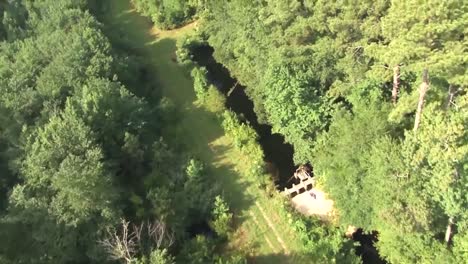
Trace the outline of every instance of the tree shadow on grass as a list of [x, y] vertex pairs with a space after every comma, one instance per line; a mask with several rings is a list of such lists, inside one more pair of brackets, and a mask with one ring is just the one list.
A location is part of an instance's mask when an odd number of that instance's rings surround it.
[[[214, 114], [194, 105], [195, 95], [193, 88], [193, 83], [190, 77], [190, 68], [177, 64], [175, 58], [176, 40], [172, 38], [161, 38], [157, 35], [151, 34], [151, 25], [147, 19], [132, 11], [128, 1], [120, 0], [110, 9], [114, 13], [113, 17], [112, 26], [120, 28], [116, 36], [123, 39], [123, 47], [127, 46], [144, 58], [144, 62], [148, 65], [147, 72], [148, 78], [156, 80], [157, 85], [156, 89], [160, 90], [161, 96], [171, 99], [174, 109], [174, 116], [169, 124], [164, 123], [163, 136], [168, 143], [180, 150], [202, 160], [207, 166], [208, 173], [212, 179], [213, 184], [218, 184], [222, 194], [231, 206], [236, 216], [235, 222], [238, 228], [245, 221], [248, 216], [245, 212], [254, 205], [254, 198], [246, 191], [249, 186], [249, 182], [245, 180], [244, 175], [236, 169], [236, 165], [241, 165], [238, 156], [232, 154], [232, 147], [226, 139], [218, 117]], [[275, 257], [271, 259], [280, 259], [271, 263], [285, 263], [280, 256]]]
[[210, 112], [202, 107], [196, 106], [195, 102], [196, 98], [193, 88], [193, 83], [188, 73], [190, 69], [185, 66], [180, 65], [170, 59], [175, 49], [175, 41], [172, 39], [162, 39], [151, 43], [148, 47], [156, 53], [163, 53], [162, 61], [156, 62], [155, 70], [159, 82], [163, 87], [163, 95], [169, 98], [174, 104], [176, 109], [177, 121], [170, 126], [170, 128], [165, 130], [165, 138], [169, 141], [171, 145], [182, 151], [187, 152], [202, 160], [208, 166], [209, 174], [211, 175], [213, 184], [217, 184], [222, 194], [236, 213], [236, 222], [243, 222], [242, 212], [254, 204], [253, 198], [245, 192], [248, 186], [240, 172], [236, 170], [235, 165], [238, 157], [232, 156], [232, 147], [225, 137], [224, 131], [221, 125], [221, 121], [218, 114]]
[[212, 165], [212, 175], [216, 177], [214, 180], [220, 184], [221, 190], [226, 199], [230, 202], [231, 206], [240, 212], [241, 211], [248, 208], [253, 205], [254, 201], [254, 197], [247, 193], [246, 190], [249, 186], [249, 183], [242, 179], [243, 175], [236, 169], [234, 164], [228, 164], [224, 162], [225, 159], [234, 158], [236, 157], [229, 157], [229, 151], [232, 146], [226, 146], [223, 145], [219, 146], [215, 146], [211, 147], [216, 153], [220, 153], [217, 158]]

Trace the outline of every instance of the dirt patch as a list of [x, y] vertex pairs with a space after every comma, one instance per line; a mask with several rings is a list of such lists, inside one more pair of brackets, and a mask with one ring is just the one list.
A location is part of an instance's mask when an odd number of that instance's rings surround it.
[[179, 36], [191, 31], [195, 30], [198, 26], [198, 21], [196, 20], [179, 28], [168, 30], [164, 30], [160, 29], [155, 26], [151, 27], [150, 34], [157, 37], [158, 38], [176, 38]]
[[300, 212], [305, 215], [314, 215], [318, 216], [324, 220], [329, 220], [332, 218], [334, 210], [333, 206], [334, 202], [332, 200], [328, 199], [325, 193], [319, 189], [313, 187], [313, 189], [302, 193], [297, 195], [291, 199], [291, 201], [295, 208]]

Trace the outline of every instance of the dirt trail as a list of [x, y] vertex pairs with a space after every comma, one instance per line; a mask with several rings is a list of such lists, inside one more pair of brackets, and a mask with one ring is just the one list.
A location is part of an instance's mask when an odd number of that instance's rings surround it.
[[162, 30], [156, 27], [152, 27], [150, 31], [150, 34], [155, 37], [160, 38], [176, 38], [187, 33], [188, 32], [196, 30], [198, 26], [198, 21], [194, 21], [188, 24], [187, 24], [182, 27], [174, 29], [168, 30]]
[[[266, 235], [264, 233], [264, 238], [267, 243], [273, 252], [277, 252], [277, 249], [274, 247], [272, 243]], [[257, 218], [254, 213], [250, 211], [250, 215], [257, 226], [260, 227], [260, 224]]]
[[279, 242], [285, 253], [285, 254], [289, 254], [289, 251], [287, 247], [283, 240], [279, 235], [275, 227], [271, 221], [266, 215], [264, 210], [258, 202], [257, 200], [255, 203], [262, 215], [265, 220], [275, 236], [278, 242]]

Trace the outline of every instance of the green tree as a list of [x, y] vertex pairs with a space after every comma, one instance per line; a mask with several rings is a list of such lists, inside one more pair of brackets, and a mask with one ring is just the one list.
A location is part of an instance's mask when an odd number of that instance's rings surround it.
[[312, 140], [317, 132], [326, 127], [326, 113], [325, 104], [321, 101], [320, 92], [314, 89], [312, 80], [308, 76], [307, 72], [299, 67], [292, 67], [285, 66], [274, 68], [266, 73], [265, 78], [265, 83], [262, 85], [264, 97], [264, 108], [267, 113], [267, 118], [273, 128], [273, 132], [279, 133], [285, 135], [286, 141], [292, 143], [295, 149], [295, 159], [297, 163], [304, 163], [308, 161], [312, 145]]
[[136, 260], [135, 263], [140, 264], [175, 264], [175, 258], [170, 255], [169, 254], [166, 249], [161, 250], [157, 249], [159, 250], [155, 250], [150, 254], [149, 258], [144, 258], [141, 260]]
[[324, 184], [340, 213], [340, 220], [345, 224], [368, 228], [372, 226], [374, 204], [375, 200], [365, 189], [370, 188], [375, 189], [373, 185], [378, 184], [378, 179], [367, 179], [368, 155], [373, 146], [373, 142], [388, 131], [388, 125], [385, 118], [388, 113], [388, 107], [381, 104], [381, 97], [378, 91], [371, 86], [370, 88], [364, 87], [363, 91], [358, 92], [349, 98], [352, 105], [352, 112], [344, 109], [338, 109], [333, 116], [329, 130], [318, 137], [313, 159], [315, 173]]
[[52, 117], [49, 122], [44, 128], [40, 128], [30, 139], [25, 151], [26, 155], [21, 171], [25, 183], [15, 186], [12, 195], [12, 201], [17, 207], [30, 208], [40, 208], [50, 211], [59, 221], [68, 225], [76, 225], [96, 217], [101, 217], [105, 219], [113, 219], [115, 212], [113, 205], [116, 193], [112, 189], [113, 184], [105, 165], [102, 161], [103, 157], [101, 149], [93, 142], [94, 135], [86, 125], [70, 110], [59, 116]]
[[132, 0], [138, 10], [148, 17], [150, 17], [155, 24], [163, 29], [174, 28], [182, 25], [191, 19], [195, 15], [196, 9], [202, 5], [202, 1], [198, 0], [188, 0], [190, 1], [182, 0]]
[[185, 206], [187, 220], [190, 219], [190, 223], [201, 223], [209, 219], [214, 197], [213, 192], [213, 187], [209, 185], [207, 177], [206, 178], [207, 172], [203, 163], [191, 158], [186, 166], [186, 177], [183, 184], [182, 193], [179, 193], [179, 200], [183, 197], [190, 197], [190, 199], [186, 199]]
[[[378, 245], [382, 253], [392, 262], [409, 262], [419, 260], [429, 261], [456, 258], [461, 256], [453, 256], [444, 244], [443, 238], [447, 231], [448, 226], [456, 225], [457, 231], [451, 231], [448, 237], [458, 241], [457, 236], [463, 236], [466, 231], [467, 215], [464, 209], [468, 203], [467, 197], [463, 194], [463, 190], [467, 183], [466, 170], [467, 151], [466, 138], [466, 130], [467, 116], [465, 112], [467, 99], [465, 95], [456, 100], [457, 107], [446, 112], [440, 110], [436, 103], [429, 104], [425, 109], [420, 127], [416, 133], [407, 131], [405, 139], [400, 148], [402, 166], [395, 167], [395, 174], [399, 176], [395, 183], [398, 193], [393, 200], [393, 204], [387, 205], [387, 213], [379, 220], [381, 233]], [[396, 244], [395, 236], [405, 242]], [[464, 246], [457, 242], [457, 246]]]
[[212, 214], [212, 218], [211, 225], [214, 231], [219, 235], [223, 237], [227, 237], [232, 230], [231, 226], [233, 218], [233, 214], [231, 213], [227, 204], [222, 197], [218, 195], [215, 198]]
[[201, 235], [197, 235], [196, 237], [188, 241], [184, 246], [180, 255], [180, 262], [185, 263], [201, 264], [208, 263], [213, 263], [213, 257], [214, 245], [212, 240], [205, 236]]
[[[382, 40], [371, 44], [365, 49], [365, 53], [377, 60], [375, 64], [375, 71], [383, 72], [385, 64], [391, 68], [399, 63], [403, 72], [420, 72], [429, 65], [432, 74], [445, 79], [453, 85], [467, 85], [466, 70], [463, 66], [464, 62], [463, 47], [467, 42], [461, 38], [466, 19], [462, 14], [466, 11], [468, 5], [453, 1], [438, 2], [432, 1], [421, 2], [417, 1], [392, 1], [387, 13], [380, 23]], [[414, 10], [417, 12], [401, 12], [404, 10]]]

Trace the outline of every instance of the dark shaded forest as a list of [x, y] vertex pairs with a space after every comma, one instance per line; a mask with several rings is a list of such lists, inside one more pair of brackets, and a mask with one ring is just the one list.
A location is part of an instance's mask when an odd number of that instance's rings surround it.
[[161, 137], [161, 130], [169, 116], [174, 116], [170, 103], [162, 100], [158, 92], [158, 83], [148, 73], [151, 69], [139, 52], [115, 37], [115, 31], [99, 22], [90, 11], [99, 15], [101, 3], [69, 0], [57, 1], [9, 1], [0, 5], [2, 23], [0, 29], [0, 112], [1, 215], [0, 226], [0, 258], [2, 263], [104, 263], [108, 261], [123, 260], [134, 263], [173, 263], [174, 259], [167, 250], [171, 245], [179, 253], [179, 262], [203, 263], [213, 257], [214, 239], [194, 238], [193, 225], [212, 225], [214, 230], [221, 230], [215, 239], [223, 240], [222, 230], [229, 222], [228, 209], [215, 185], [208, 181], [203, 163], [188, 154], [170, 147]]
[[264, 255], [231, 248], [241, 212], [226, 196], [226, 189], [212, 164], [207, 164], [188, 147], [178, 144], [177, 124], [184, 118], [180, 106], [164, 96], [153, 65], [146, 53], [109, 22], [108, 8], [115, 2], [90, 0], [9, 0], [0, 2], [0, 241], [0, 263], [143, 263], [160, 264], [183, 263], [361, 263], [352, 241], [344, 237], [344, 230], [351, 225], [379, 238], [375, 245], [380, 257], [389, 263], [464, 263], [468, 258], [468, 133], [467, 52], [468, 4], [460, 1], [390, 1], [248, 0], [131, 0], [135, 8], [159, 29], [174, 29], [196, 20], [198, 27], [192, 34], [178, 40], [175, 60], [188, 69], [198, 103], [217, 116], [225, 133], [242, 156], [248, 156], [247, 175], [266, 196], [277, 197], [273, 181], [266, 171], [258, 134], [241, 118], [226, 109], [226, 96], [210, 83], [207, 70], [195, 63], [193, 53], [200, 47], [212, 46], [214, 58], [229, 71], [252, 101], [259, 124], [267, 125], [293, 147], [295, 165], [311, 164], [316, 180], [334, 202], [339, 217], [335, 223], [322, 223], [318, 219], [296, 215], [287, 205], [279, 214], [290, 220], [302, 246], [293, 260], [286, 256]]

